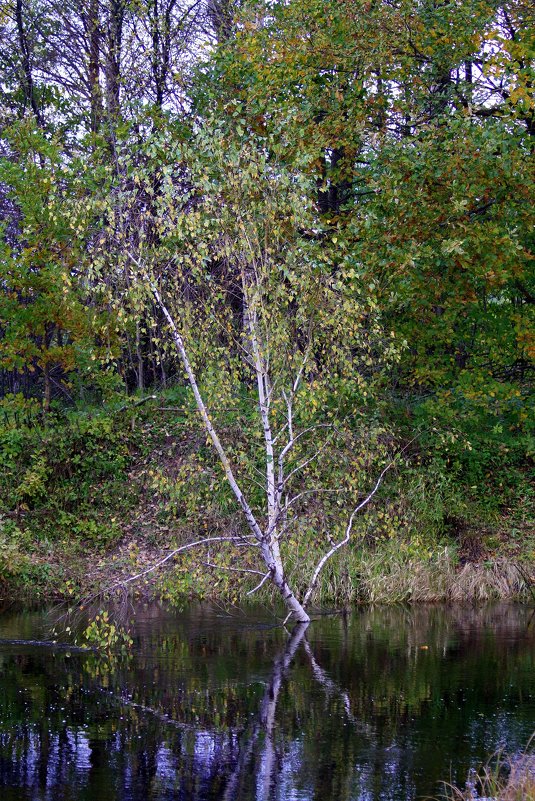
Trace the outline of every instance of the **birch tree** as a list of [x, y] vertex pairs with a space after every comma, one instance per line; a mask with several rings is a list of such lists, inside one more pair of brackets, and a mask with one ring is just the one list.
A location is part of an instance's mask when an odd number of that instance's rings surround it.
[[[114, 200], [115, 215], [107, 227], [107, 236], [117, 239], [119, 259], [123, 259], [135, 292], [148, 295], [165, 319], [168, 336], [178, 354], [206, 435], [214, 450], [244, 522], [246, 531], [236, 544], [257, 557], [259, 580], [252, 592], [271, 581], [294, 619], [304, 623], [322, 569], [333, 555], [349, 542], [356, 514], [368, 504], [378, 490], [389, 463], [376, 475], [367, 477], [365, 492], [354, 472], [354, 425], [360, 426], [370, 393], [399, 349], [383, 332], [371, 292], [354, 283], [355, 268], [342, 250], [336, 263], [323, 257], [320, 229], [316, 229], [302, 173], [286, 171], [270, 154], [264, 142], [251, 141], [240, 128], [240, 117], [235, 115], [233, 135], [225, 125], [211, 125], [198, 134], [192, 147], [177, 147], [167, 158], [176, 166], [162, 169], [159, 196], [153, 199], [151, 216], [137, 202], [146, 190], [143, 174], [135, 173], [132, 192]], [[298, 543], [301, 515], [311, 501], [325, 509], [324, 526], [313, 535], [321, 554], [303, 590], [291, 585], [286, 563]], [[248, 419], [246, 452], [236, 455], [231, 442], [225, 442], [218, 425], [218, 407], [231, 407], [240, 391], [253, 398], [256, 410]], [[347, 458], [348, 474], [332, 484], [333, 464]], [[158, 565], [184, 550], [211, 543], [206, 537], [165, 556]], [[179, 179], [187, 172], [189, 188]]]

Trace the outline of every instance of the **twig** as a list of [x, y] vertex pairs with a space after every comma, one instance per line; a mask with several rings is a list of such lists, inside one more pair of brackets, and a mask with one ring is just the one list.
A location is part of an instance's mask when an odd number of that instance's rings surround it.
[[208, 567], [214, 568], [220, 570], [225, 570], [234, 572], [249, 573], [264, 576], [263, 572], [258, 570], [246, 568], [238, 568], [230, 566], [220, 565], [207, 561], [203, 561], [202, 564]]
[[[268, 571], [263, 577], [259, 583], [251, 590], [246, 593], [248, 596], [254, 594], [256, 591], [260, 589], [270, 576], [272, 571]], [[290, 615], [294, 613], [290, 612]]]

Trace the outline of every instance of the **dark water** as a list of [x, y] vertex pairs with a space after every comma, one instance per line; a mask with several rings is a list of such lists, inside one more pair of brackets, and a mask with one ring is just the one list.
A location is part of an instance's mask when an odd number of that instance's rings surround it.
[[[524, 747], [535, 728], [535, 622], [530, 608], [510, 605], [477, 610], [469, 608], [366, 609], [345, 617], [322, 618], [290, 637], [259, 611], [232, 616], [199, 607], [174, 615], [154, 607], [138, 611], [133, 656], [126, 661], [112, 663], [96, 655], [24, 644], [0, 643], [0, 801], [160, 801], [164, 799], [280, 799], [284, 801], [407, 801], [440, 792], [440, 779], [464, 781], [468, 771], [500, 746], [512, 753]], [[5, 614], [0, 617], [0, 639], [46, 638], [47, 617], [42, 614]]]

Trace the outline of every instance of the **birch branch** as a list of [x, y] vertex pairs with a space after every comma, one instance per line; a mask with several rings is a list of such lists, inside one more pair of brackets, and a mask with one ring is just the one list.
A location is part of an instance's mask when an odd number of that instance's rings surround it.
[[319, 575], [327, 561], [342, 547], [349, 541], [355, 516], [360, 511], [370, 502], [378, 490], [386, 473], [392, 466], [395, 462], [391, 461], [382, 471], [374, 487], [367, 497], [359, 504], [355, 508], [351, 514], [346, 529], [345, 536], [328, 551], [319, 561], [314, 571], [311, 581], [303, 599], [302, 605], [305, 609], [309, 601], [316, 586]]
[[262, 587], [265, 582], [270, 578], [271, 574], [271, 572], [267, 572], [263, 577], [259, 583], [251, 590], [246, 593], [248, 596], [253, 594]]
[[247, 542], [247, 538], [242, 536], [228, 537], [230, 536], [222, 536], [220, 537], [208, 537], [186, 544], [175, 549], [149, 567], [128, 578], [121, 580], [110, 586], [104, 589], [100, 592], [85, 599], [85, 603], [89, 602], [99, 595], [109, 593], [117, 589], [142, 578], [158, 569], [168, 562], [180, 553], [195, 547], [215, 542], [237, 542], [242, 544], [246, 544], [250, 547], [256, 546], [256, 542]]
[[[238, 568], [230, 566], [220, 565], [207, 561], [203, 561], [202, 564], [209, 567], [219, 570], [225, 570], [235, 572], [255, 574], [259, 575], [264, 576], [263, 572], [258, 570], [247, 568]], [[269, 572], [267, 575], [269, 576]]]
[[308, 427], [299, 433], [294, 437], [291, 431], [291, 424], [288, 423], [290, 439], [280, 452], [278, 458], [277, 504], [280, 504], [284, 487], [291, 477], [297, 472], [302, 469], [320, 453], [323, 448], [321, 448], [307, 461], [293, 469], [285, 479], [284, 476], [284, 458], [302, 437], [311, 432], [320, 428], [330, 428], [334, 425], [330, 423], [318, 424]]

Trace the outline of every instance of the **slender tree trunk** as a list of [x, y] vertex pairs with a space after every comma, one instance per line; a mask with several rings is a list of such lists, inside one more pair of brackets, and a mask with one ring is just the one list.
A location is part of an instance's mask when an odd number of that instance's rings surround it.
[[152, 41], [152, 55], [151, 62], [155, 92], [156, 105], [161, 109], [163, 105], [164, 96], [165, 74], [165, 67], [163, 61], [163, 57], [161, 44], [160, 22], [159, 18], [160, 14], [159, 4], [158, 0], [153, 0], [152, 5], [151, 35]]
[[123, 0], [109, 0], [107, 35], [107, 46], [105, 70], [106, 88], [106, 96], [108, 119], [111, 129], [117, 124], [120, 116], [120, 70], [123, 26], [125, 6]]
[[102, 93], [100, 83], [100, 59], [101, 35], [99, 13], [99, 4], [98, 0], [90, 0], [89, 4], [88, 21], [89, 53], [89, 66], [88, 73], [90, 94], [91, 116], [91, 120], [90, 124], [92, 133], [97, 133], [100, 128], [103, 116]]
[[43, 121], [37, 101], [34, 86], [30, 49], [24, 23], [23, 5], [22, 0], [16, 0], [15, 11], [18, 39], [22, 64], [22, 84], [23, 92], [27, 105], [30, 107], [39, 126], [43, 128]]
[[43, 406], [43, 410], [46, 415], [50, 411], [51, 395], [50, 367], [47, 362], [44, 368], [44, 385]]
[[218, 42], [223, 43], [229, 40], [232, 28], [232, 0], [208, 0], [207, 4], [207, 8], [212, 27], [215, 33]]
[[141, 392], [144, 388], [144, 368], [142, 348], [140, 327], [139, 320], [136, 323], [136, 347], [137, 369], [137, 387]]
[[[44, 381], [43, 406], [43, 410], [46, 414], [50, 411], [51, 395], [51, 378], [50, 373], [51, 371], [49, 359], [46, 359], [43, 369]], [[48, 352], [53, 340], [55, 330], [55, 326], [52, 324], [48, 324], [45, 329], [45, 333], [43, 341], [45, 352]]]
[[305, 609], [298, 599], [289, 585], [283, 571], [278, 548], [278, 542], [272, 538], [269, 529], [263, 532], [237, 481], [227, 455], [211, 420], [198, 386], [195, 374], [191, 365], [183, 338], [178, 330], [173, 318], [163, 301], [157, 288], [149, 279], [153, 296], [168, 322], [174, 343], [182, 361], [189, 383], [194, 395], [197, 407], [205, 428], [217, 453], [229, 484], [243, 512], [249, 528], [256, 540], [272, 582], [279, 592], [289, 612], [297, 622], [309, 622], [310, 618]]

